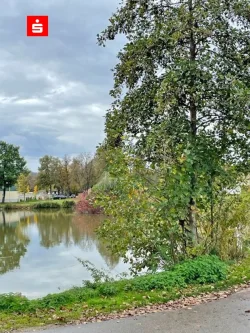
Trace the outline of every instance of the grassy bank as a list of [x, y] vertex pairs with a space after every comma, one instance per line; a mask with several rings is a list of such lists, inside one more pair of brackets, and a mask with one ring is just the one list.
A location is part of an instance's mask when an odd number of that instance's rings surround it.
[[134, 309], [140, 307], [150, 306], [176, 300], [183, 297], [194, 296], [204, 293], [225, 290], [233, 286], [250, 281], [250, 258], [246, 259], [239, 264], [230, 266], [220, 261], [215, 257], [203, 257], [190, 261], [188, 261], [176, 266], [170, 271], [138, 277], [133, 279], [99, 283], [86, 283], [84, 287], [79, 287], [57, 294], [53, 294], [37, 300], [29, 300], [24, 297], [15, 295], [0, 295], [0, 332], [6, 332], [15, 329], [42, 326], [52, 324], [60, 324], [71, 323], [79, 320], [85, 322], [96, 318], [100, 320], [111, 314], [119, 313], [125, 310]]
[[56, 200], [36, 201], [31, 201], [14, 203], [10, 203], [0, 204], [0, 210], [8, 211], [15, 210], [28, 210], [49, 209], [56, 209], [67, 208], [71, 208], [75, 206], [75, 200], [71, 199], [68, 199], [64, 200]]

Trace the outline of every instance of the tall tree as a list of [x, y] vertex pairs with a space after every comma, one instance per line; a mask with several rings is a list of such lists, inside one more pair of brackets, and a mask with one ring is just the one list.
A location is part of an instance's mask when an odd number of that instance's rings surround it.
[[44, 189], [52, 191], [53, 182], [52, 177], [51, 164], [53, 157], [51, 156], [45, 155], [44, 157], [40, 158], [39, 163], [40, 161], [40, 165], [38, 169], [39, 170], [38, 177], [38, 183], [40, 188], [44, 188]]
[[[118, 33], [126, 36], [127, 42], [123, 50], [118, 54], [119, 62], [114, 71], [114, 88], [111, 92], [114, 102], [107, 115], [106, 122], [107, 143], [108, 147], [125, 147], [129, 141], [133, 143], [134, 152], [152, 167], [159, 168], [170, 162], [180, 166], [180, 170], [184, 169], [185, 176], [175, 181], [185, 183], [185, 189], [188, 194], [186, 201], [186, 216], [180, 218], [180, 225], [188, 232], [193, 245], [197, 242], [196, 208], [197, 198], [201, 191], [201, 178], [205, 179], [202, 186], [207, 182], [210, 188], [207, 194], [212, 198], [212, 189], [215, 178], [221, 170], [230, 169], [230, 165], [245, 171], [249, 161], [250, 97], [249, 85], [250, 81], [250, 4], [248, 0], [184, 0], [180, 1], [160, 0], [143, 0], [139, 1], [123, 0], [119, 9], [110, 19], [110, 26], [98, 37], [100, 45], [105, 45], [106, 40], [113, 40]], [[180, 165], [185, 162], [185, 169]]]
[[0, 187], [2, 187], [3, 191], [2, 203], [6, 202], [5, 201], [6, 188], [15, 185], [19, 175], [23, 172], [27, 171], [25, 167], [26, 166], [26, 162], [24, 158], [20, 156], [19, 149], [19, 147], [7, 143], [3, 141], [0, 141]]
[[23, 173], [19, 175], [17, 182], [17, 188], [19, 192], [23, 194], [24, 198], [25, 201], [25, 197], [26, 193], [28, 193], [30, 189], [29, 184], [29, 179], [27, 174], [23, 174]]
[[71, 160], [69, 156], [65, 155], [63, 160], [62, 163], [62, 169], [64, 188], [64, 192], [68, 194], [69, 196], [71, 193], [70, 176], [70, 168]]
[[54, 157], [52, 163], [51, 170], [52, 168], [52, 176], [54, 187], [57, 191], [59, 194], [64, 191], [64, 177], [63, 164], [60, 158]]
[[35, 184], [33, 192], [36, 199], [36, 196], [38, 192], [38, 186], [36, 185]]
[[30, 172], [28, 176], [28, 181], [30, 189], [31, 190], [33, 191], [36, 185], [38, 180], [37, 177], [38, 179], [38, 174], [34, 172]]
[[40, 163], [38, 177], [38, 183], [40, 188], [44, 188], [45, 189], [51, 193], [56, 181], [58, 173], [58, 163], [59, 159], [52, 156], [45, 155], [44, 157], [40, 158]]
[[87, 153], [83, 154], [81, 154], [80, 157], [81, 158], [84, 171], [84, 189], [87, 190], [91, 188], [94, 184], [95, 180], [95, 173], [93, 157], [91, 154]]
[[89, 153], [82, 153], [73, 159], [70, 168], [70, 178], [73, 188], [77, 188], [78, 191], [88, 190], [90, 188], [95, 184], [96, 180], [96, 171], [97, 171], [95, 162], [93, 156]]
[[75, 193], [79, 193], [83, 191], [84, 185], [84, 169], [83, 167], [80, 159], [79, 156], [72, 158], [72, 162], [70, 166], [70, 182], [72, 190]]

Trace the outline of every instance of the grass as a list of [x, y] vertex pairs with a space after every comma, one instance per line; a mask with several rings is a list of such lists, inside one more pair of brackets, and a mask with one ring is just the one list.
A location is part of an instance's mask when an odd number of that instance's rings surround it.
[[50, 200], [38, 201], [40, 200], [32, 201], [20, 202], [14, 203], [10, 203], [0, 204], [0, 210], [2, 209], [7, 211], [12, 210], [26, 210], [47, 209], [52, 209], [69, 208], [73, 208], [75, 204], [75, 200], [71, 199], [67, 199], [65, 200]]
[[19, 295], [0, 295], [0, 332], [6, 332], [14, 329], [18, 329], [30, 327], [39, 327], [51, 324], [57, 324], [70, 323], [80, 319], [86, 321], [93, 317], [106, 315], [115, 312], [120, 312], [128, 309], [150, 305], [158, 303], [165, 303], [171, 300], [176, 300], [184, 296], [195, 296], [205, 292], [224, 290], [236, 285], [241, 284], [250, 280], [250, 258], [246, 259], [239, 264], [235, 264], [231, 266], [219, 261], [217, 257], [204, 257], [191, 261], [185, 262], [175, 267], [170, 271], [138, 277], [130, 279], [111, 282], [95, 283], [87, 283], [85, 287], [76, 287], [70, 290], [56, 294], [52, 294], [40, 299], [34, 300], [30, 300]]

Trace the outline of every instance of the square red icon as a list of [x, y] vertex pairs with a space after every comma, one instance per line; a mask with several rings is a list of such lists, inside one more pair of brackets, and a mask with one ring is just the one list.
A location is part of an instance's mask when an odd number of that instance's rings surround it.
[[32, 37], [44, 37], [48, 36], [48, 16], [27, 16], [27, 36]]

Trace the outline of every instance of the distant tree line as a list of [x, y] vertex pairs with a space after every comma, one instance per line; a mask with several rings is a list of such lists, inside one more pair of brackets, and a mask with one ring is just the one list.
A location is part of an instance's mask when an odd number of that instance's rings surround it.
[[89, 153], [82, 153], [75, 157], [64, 156], [64, 158], [62, 158], [46, 155], [39, 159], [40, 164], [38, 169], [38, 173], [30, 172], [27, 167], [25, 159], [20, 154], [19, 147], [0, 140], [0, 189], [3, 193], [2, 198], [2, 203], [5, 202], [6, 189], [16, 185], [19, 192], [23, 194], [25, 199], [25, 194], [31, 191], [36, 194], [39, 190], [45, 190], [48, 192], [56, 191], [60, 194], [75, 194], [89, 189], [99, 182], [104, 172], [105, 166], [105, 160], [103, 154], [98, 152], [97, 154], [93, 155]]
[[40, 159], [40, 165], [38, 171], [36, 183], [39, 189], [43, 189], [49, 192], [55, 191], [61, 194], [67, 194], [78, 193], [89, 189], [99, 181], [103, 172], [105, 164], [104, 159], [99, 155], [93, 155], [89, 153], [82, 153], [77, 156], [72, 158], [66, 155], [63, 159], [57, 157], [46, 155]]

